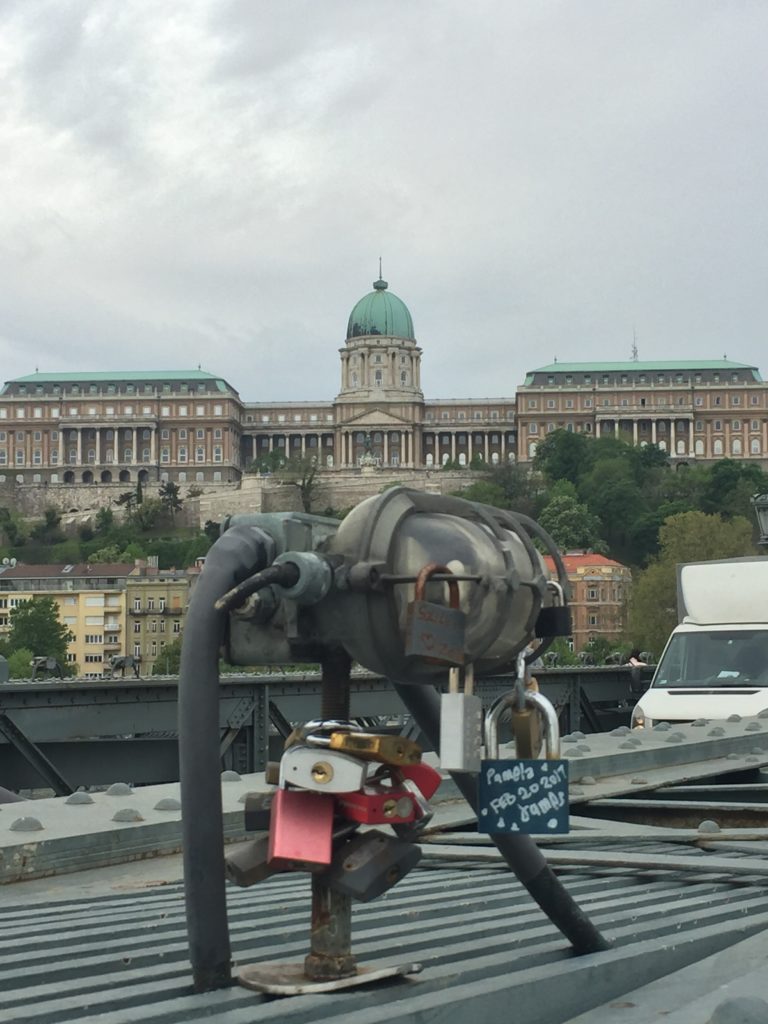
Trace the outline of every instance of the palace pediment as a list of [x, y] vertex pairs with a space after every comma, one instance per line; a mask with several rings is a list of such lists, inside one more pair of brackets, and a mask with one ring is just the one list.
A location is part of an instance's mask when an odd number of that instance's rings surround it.
[[363, 428], [371, 427], [376, 428], [402, 428], [412, 426], [412, 422], [406, 419], [380, 409], [373, 409], [362, 412], [355, 416], [340, 421], [341, 426], [351, 426]]

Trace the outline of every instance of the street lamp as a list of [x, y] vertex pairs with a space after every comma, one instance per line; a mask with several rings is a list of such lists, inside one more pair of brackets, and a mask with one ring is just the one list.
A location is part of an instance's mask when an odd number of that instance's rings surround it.
[[760, 536], [757, 543], [762, 546], [768, 546], [768, 493], [755, 495], [751, 498], [751, 502], [754, 507], [760, 532]]

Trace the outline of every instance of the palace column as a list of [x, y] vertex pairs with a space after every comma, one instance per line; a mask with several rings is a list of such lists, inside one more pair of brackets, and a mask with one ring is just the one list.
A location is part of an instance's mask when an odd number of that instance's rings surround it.
[[78, 426], [77, 431], [77, 465], [83, 465], [82, 452], [82, 428]]

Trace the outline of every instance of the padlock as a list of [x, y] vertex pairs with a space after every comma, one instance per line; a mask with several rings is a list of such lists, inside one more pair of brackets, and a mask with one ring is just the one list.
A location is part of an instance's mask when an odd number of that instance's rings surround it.
[[280, 763], [280, 787], [290, 786], [325, 793], [346, 793], [361, 789], [366, 780], [368, 767], [367, 763], [334, 750], [325, 749], [321, 750], [316, 747], [296, 745], [285, 751]]
[[470, 662], [464, 668], [464, 693], [459, 690], [459, 668], [451, 668], [449, 675], [449, 692], [441, 694], [440, 721], [440, 763], [443, 770], [455, 772], [475, 772], [479, 770], [481, 757], [483, 712], [481, 699], [473, 693], [474, 681], [473, 667]]
[[337, 806], [339, 814], [344, 818], [366, 825], [412, 823], [418, 816], [418, 805], [413, 795], [405, 785], [387, 785], [372, 783], [357, 792], [351, 792], [337, 797]]
[[552, 580], [547, 582], [547, 588], [554, 596], [553, 603], [546, 607], [542, 607], [538, 614], [534, 630], [536, 638], [544, 638], [564, 636], [570, 636], [573, 631], [570, 608], [567, 604], [563, 588], [557, 581]]
[[517, 675], [514, 692], [515, 698], [511, 706], [511, 719], [512, 731], [515, 743], [515, 753], [517, 758], [539, 758], [543, 739], [541, 727], [541, 714], [535, 706], [526, 702], [526, 692], [538, 693], [538, 685], [532, 677], [523, 652], [517, 658]]
[[335, 851], [330, 867], [317, 877], [328, 887], [361, 902], [368, 902], [380, 896], [408, 874], [421, 858], [421, 850], [417, 845], [389, 836], [382, 832], [373, 829], [356, 836]]
[[386, 734], [375, 734], [355, 732], [333, 732], [327, 737], [319, 737], [314, 734], [307, 737], [307, 743], [328, 747], [366, 761], [396, 766], [414, 765], [421, 761], [421, 748], [416, 742], [401, 736]]
[[465, 639], [466, 617], [459, 607], [459, 589], [457, 581], [448, 579], [450, 607], [424, 600], [426, 584], [437, 573], [450, 575], [450, 570], [445, 566], [432, 562], [419, 571], [415, 584], [414, 600], [407, 606], [406, 615], [404, 652], [406, 656], [418, 656], [429, 660], [454, 665], [463, 665], [465, 660]]
[[332, 852], [333, 822], [335, 805], [333, 796], [304, 790], [281, 788], [275, 793], [272, 805], [269, 835], [268, 862], [279, 861], [298, 861], [323, 864], [330, 863]]
[[442, 781], [441, 773], [425, 762], [414, 765], [408, 765], [400, 766], [394, 774], [394, 778], [413, 782], [427, 801], [431, 800], [437, 791]]
[[250, 832], [267, 832], [270, 826], [271, 808], [274, 796], [274, 791], [268, 792], [251, 792], [246, 794], [245, 805], [245, 831]]
[[[516, 693], [504, 695], [495, 702], [486, 716], [486, 748], [489, 756], [482, 761], [479, 775], [478, 798], [478, 831], [487, 834], [527, 833], [532, 834], [560, 834], [568, 832], [568, 762], [560, 759], [559, 726], [555, 709], [545, 696], [524, 689], [523, 675], [519, 673]], [[532, 758], [498, 759], [498, 725], [502, 714], [509, 709], [516, 709], [521, 700], [542, 716], [546, 753], [546, 759]]]
[[243, 887], [248, 887], [284, 870], [282, 862], [278, 860], [269, 861], [269, 838], [266, 834], [246, 843], [240, 844], [235, 848], [228, 851], [225, 855], [225, 871], [227, 879], [234, 884]]

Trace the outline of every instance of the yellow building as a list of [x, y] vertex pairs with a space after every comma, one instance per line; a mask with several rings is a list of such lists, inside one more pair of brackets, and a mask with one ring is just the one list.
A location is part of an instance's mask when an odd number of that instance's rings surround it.
[[126, 600], [128, 631], [126, 653], [141, 660], [141, 675], [151, 675], [155, 663], [159, 662], [162, 670], [163, 649], [170, 643], [178, 639], [181, 634], [189, 596], [190, 582], [187, 572], [183, 570], [159, 570], [150, 558], [149, 564], [139, 566], [136, 574], [131, 576], [127, 583], [125, 596]]
[[[111, 656], [128, 653], [126, 649], [126, 585], [130, 576], [140, 570], [132, 563], [111, 564], [44, 565], [0, 565], [0, 637], [6, 638], [10, 632], [10, 611], [23, 601], [43, 597], [52, 597], [58, 608], [59, 619], [73, 635], [67, 654], [68, 665], [76, 664], [81, 675], [95, 679], [102, 676]], [[34, 656], [48, 655], [48, 651], [33, 651]]]

